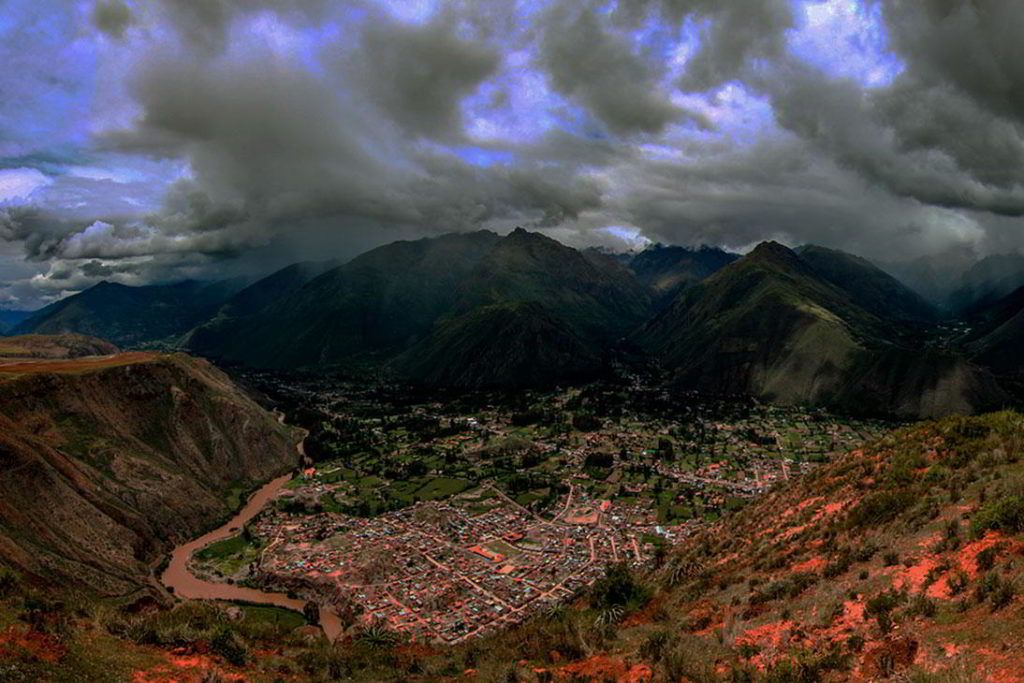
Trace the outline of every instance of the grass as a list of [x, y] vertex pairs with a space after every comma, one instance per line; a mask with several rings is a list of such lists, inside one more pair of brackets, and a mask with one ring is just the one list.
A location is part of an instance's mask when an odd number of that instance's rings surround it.
[[414, 493], [415, 498], [422, 500], [435, 500], [457, 494], [469, 488], [473, 483], [462, 479], [457, 479], [442, 477], [435, 477], [429, 481]]
[[240, 535], [218, 541], [196, 552], [195, 557], [201, 562], [210, 563], [222, 576], [231, 577], [243, 567], [256, 560], [262, 550], [262, 546], [252, 543], [243, 535]]
[[249, 544], [243, 536], [239, 535], [215, 542], [203, 548], [196, 553], [196, 557], [201, 560], [208, 561], [222, 560], [238, 554], [244, 550]]
[[307, 624], [304, 616], [294, 611], [277, 607], [250, 605], [241, 605], [246, 620], [256, 623], [270, 625], [290, 631]]

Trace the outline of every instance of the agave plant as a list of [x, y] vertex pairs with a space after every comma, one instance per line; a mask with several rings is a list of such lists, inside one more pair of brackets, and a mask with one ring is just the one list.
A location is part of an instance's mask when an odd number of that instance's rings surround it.
[[703, 564], [696, 560], [689, 558], [682, 558], [668, 567], [666, 575], [666, 582], [669, 587], [673, 587], [698, 575], [703, 569]]
[[396, 634], [380, 622], [374, 622], [361, 630], [357, 637], [359, 641], [374, 649], [381, 649], [388, 648], [394, 645], [398, 639]]
[[602, 628], [608, 628], [621, 621], [624, 614], [623, 607], [616, 605], [612, 605], [601, 610], [595, 619], [595, 626]]

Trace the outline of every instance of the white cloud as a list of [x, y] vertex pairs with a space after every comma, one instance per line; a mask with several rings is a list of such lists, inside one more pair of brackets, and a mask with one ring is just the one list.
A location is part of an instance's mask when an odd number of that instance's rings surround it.
[[37, 189], [50, 184], [51, 180], [37, 169], [24, 167], [0, 170], [0, 202], [7, 202], [26, 199]]

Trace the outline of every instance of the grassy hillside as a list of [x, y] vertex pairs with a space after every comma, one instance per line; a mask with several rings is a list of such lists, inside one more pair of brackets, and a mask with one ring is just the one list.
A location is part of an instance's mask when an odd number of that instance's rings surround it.
[[977, 314], [973, 321], [973, 329], [962, 341], [971, 355], [976, 361], [1001, 373], [1020, 379], [1024, 379], [1024, 355], [1021, 351], [1024, 346], [1024, 287], [1021, 287]]
[[896, 279], [862, 258], [839, 251], [812, 245], [797, 249], [800, 258], [812, 268], [818, 275], [846, 292], [855, 304], [881, 318], [918, 322], [932, 322], [938, 319], [939, 312], [921, 297]]
[[859, 306], [854, 295], [825, 278], [796, 253], [776, 243], [765, 243], [743, 258], [683, 292], [673, 305], [640, 329], [633, 339], [676, 373], [680, 385], [714, 393], [755, 395], [775, 402], [820, 405], [856, 412], [886, 412], [910, 416], [933, 416], [1002, 405], [1005, 395], [989, 376], [952, 352], [902, 345], [902, 341], [915, 336], [898, 322]]
[[553, 383], [583, 379], [599, 371], [601, 365], [596, 351], [567, 326], [538, 304], [524, 303], [505, 303], [477, 308], [462, 316], [442, 323], [433, 333], [398, 357], [390, 367], [403, 377], [426, 384], [466, 388], [543, 386]]
[[460, 295], [456, 311], [466, 312], [478, 306], [506, 302], [537, 303], [568, 324], [583, 338], [591, 340], [611, 340], [630, 332], [647, 319], [651, 311], [651, 298], [645, 287], [625, 268], [612, 259], [599, 254], [586, 255], [542, 235], [518, 228], [501, 240], [479, 262], [460, 287]]
[[629, 262], [629, 267], [641, 282], [653, 290], [659, 308], [671, 303], [683, 289], [703, 280], [738, 258], [736, 254], [729, 253], [717, 248], [705, 247], [694, 249], [677, 246], [664, 246], [659, 244], [650, 247], [632, 257]]
[[438, 317], [449, 310], [454, 303], [458, 286], [464, 277], [499, 239], [494, 233], [483, 231], [407, 242], [396, 242], [373, 250], [340, 267], [329, 270], [255, 314], [232, 321], [218, 329], [216, 335], [206, 335], [196, 349], [217, 358], [260, 366], [289, 367], [341, 364], [363, 355], [398, 349], [428, 333]]

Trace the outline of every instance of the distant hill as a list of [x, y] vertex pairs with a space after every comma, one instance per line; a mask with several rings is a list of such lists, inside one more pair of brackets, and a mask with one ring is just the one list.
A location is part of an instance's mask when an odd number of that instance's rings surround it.
[[189, 347], [215, 358], [258, 366], [282, 368], [339, 364], [367, 355], [392, 354], [430, 332], [435, 321], [454, 307], [461, 282], [483, 257], [501, 238], [492, 232], [449, 234], [436, 238], [396, 242], [372, 250], [339, 267], [330, 269], [251, 315], [241, 317], [224, 325], [216, 336], [204, 336], [201, 342], [193, 340]]
[[991, 368], [999, 373], [1013, 376], [1019, 379], [1024, 379], [1024, 287], [1021, 287], [975, 315], [973, 329], [963, 341], [968, 351], [977, 362]]
[[934, 322], [939, 316], [937, 309], [904, 284], [865, 259], [840, 251], [809, 244], [796, 250], [802, 260], [807, 264], [821, 277], [847, 293], [856, 305], [881, 318], [919, 322]]
[[321, 261], [296, 263], [281, 269], [253, 283], [232, 296], [220, 306], [213, 317], [188, 331], [181, 341], [183, 345], [199, 352], [205, 352], [209, 349], [216, 350], [226, 337], [232, 334], [239, 321], [259, 313], [275, 302], [297, 290], [314, 278], [340, 265], [338, 261]]
[[826, 280], [794, 251], [770, 241], [699, 284], [684, 291], [673, 305], [646, 324], [633, 339], [673, 370], [682, 386], [723, 394], [748, 394], [779, 402], [821, 405], [861, 412], [892, 412], [915, 417], [969, 411], [990, 404], [1001, 405], [1005, 397], [989, 376], [952, 353], [902, 347], [890, 340], [902, 337], [899, 325], [857, 305], [854, 295]]
[[628, 265], [640, 281], [652, 289], [659, 307], [670, 304], [683, 289], [706, 278], [737, 259], [738, 255], [717, 248], [704, 246], [694, 249], [678, 246], [667, 246], [656, 244], [638, 253], [629, 260]]
[[149, 342], [174, 340], [197, 324], [209, 318], [221, 304], [240, 289], [242, 283], [231, 280], [216, 282], [187, 281], [175, 284], [134, 287], [104, 281], [80, 293], [68, 297], [41, 309], [12, 328], [10, 334], [53, 334], [76, 333], [102, 338], [124, 347], [135, 347]]
[[390, 368], [407, 379], [431, 385], [465, 388], [543, 386], [559, 382], [584, 379], [597, 373], [602, 368], [597, 352], [583, 340], [564, 322], [536, 303], [507, 302], [480, 307], [440, 325], [434, 332], [407, 350], [390, 364]]
[[1001, 299], [1020, 287], [1024, 286], [1024, 254], [1000, 254], [986, 257], [974, 264], [962, 277], [960, 286], [949, 297], [949, 307], [956, 313], [971, 316], [995, 304]]
[[119, 352], [116, 346], [106, 341], [78, 334], [66, 334], [62, 335], [28, 335], [7, 337], [0, 340], [0, 361], [7, 359], [64, 359], [115, 354]]
[[0, 335], [5, 334], [20, 322], [32, 315], [33, 311], [0, 310]]

